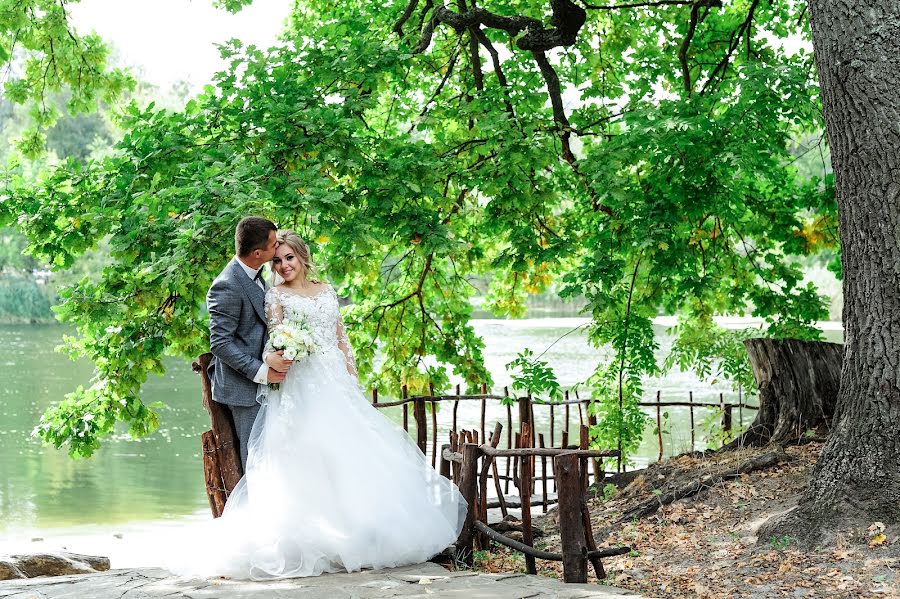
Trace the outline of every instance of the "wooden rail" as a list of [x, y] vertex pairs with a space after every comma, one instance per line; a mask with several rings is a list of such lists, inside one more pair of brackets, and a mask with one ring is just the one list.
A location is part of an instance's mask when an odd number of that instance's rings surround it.
[[[407, 386], [401, 387], [401, 400], [387, 402], [379, 401], [377, 389], [372, 390], [372, 405], [377, 408], [403, 407], [403, 428], [410, 433], [409, 408], [411, 403], [417, 444], [423, 452], [430, 446], [432, 465], [437, 468], [438, 454], [438, 426], [436, 408], [441, 402], [453, 402], [452, 421], [449, 434], [458, 438], [462, 432], [458, 427], [458, 408], [461, 401], [480, 401], [480, 417], [471, 432], [486, 442], [487, 438], [485, 428], [487, 401], [497, 401], [506, 405], [506, 448], [570, 447], [567, 435], [572, 425], [573, 409], [577, 410], [579, 437], [582, 426], [593, 427], [598, 423], [589, 399], [580, 398], [577, 389], [573, 394], [565, 390], [563, 401], [551, 402], [534, 399], [531, 395], [517, 396], [510, 395], [508, 387], [504, 387], [502, 394], [488, 392], [486, 385], [481, 385], [481, 394], [462, 394], [460, 385], [456, 385], [456, 394], [435, 394], [433, 386], [429, 384], [429, 395], [409, 395]], [[663, 401], [658, 390], [655, 401], [638, 403], [642, 407], [654, 408], [657, 428], [658, 461], [663, 458], [664, 448], [662, 410], [668, 407], [689, 409], [691, 449], [696, 447], [695, 409], [716, 409], [722, 412], [721, 425], [725, 432], [733, 430], [733, 409], [739, 410], [739, 422], [743, 422], [743, 410], [758, 410], [756, 406], [744, 404], [739, 396], [739, 403], [726, 402], [723, 394], [719, 393], [719, 402], [694, 402], [693, 392], [689, 392], [687, 401]], [[505, 467], [505, 474], [500, 477], [505, 482], [504, 493], [509, 491], [508, 480], [518, 480], [518, 473], [514, 471], [519, 461], [515, 454], [496, 456], [502, 458], [498, 467]], [[542, 460], [541, 474], [532, 480], [544, 487], [548, 480], [553, 480], [552, 474], [545, 474], [545, 465], [553, 466], [552, 454], [537, 454]], [[549, 411], [549, 428], [546, 433], [537, 431], [534, 415], [537, 408]], [[605, 478], [601, 459], [593, 459], [589, 475], [595, 483]], [[526, 424], [531, 432], [525, 444], [521, 436]], [[561, 444], [557, 445], [557, 428], [562, 428]], [[426, 405], [430, 406], [431, 416], [429, 424], [426, 414]], [[615, 470], [622, 471], [624, 467], [619, 458]], [[514, 428], [513, 405], [517, 416], [518, 426]], [[562, 423], [558, 423], [557, 411], [562, 411]]]

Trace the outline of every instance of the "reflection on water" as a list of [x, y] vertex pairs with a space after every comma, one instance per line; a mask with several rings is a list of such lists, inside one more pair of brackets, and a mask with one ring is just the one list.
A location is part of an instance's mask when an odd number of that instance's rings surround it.
[[[162, 428], [149, 438], [133, 441], [124, 433], [106, 442], [91, 460], [70, 460], [64, 452], [44, 447], [29, 435], [45, 409], [79, 384], [88, 385], [93, 371], [86, 361], [71, 362], [66, 356], [53, 351], [66, 329], [53, 326], [0, 326], [0, 491], [0, 532], [10, 533], [87, 525], [121, 526], [129, 522], [171, 520], [207, 510], [199, 451], [199, 434], [210, 425], [199, 401], [199, 381], [186, 362], [168, 358], [166, 376], [153, 378], [145, 385], [142, 398], [145, 402], [162, 401], [169, 406], [161, 411]], [[539, 353], [552, 346], [544, 355], [565, 387], [583, 381], [605, 354], [588, 346], [582, 329], [583, 318], [551, 318], [516, 321], [475, 320], [476, 331], [486, 339], [485, 357], [497, 390], [511, 382], [504, 366], [526, 346]], [[719, 391], [734, 399], [726, 384], [705, 385], [689, 373], [676, 373], [645, 383], [648, 400], [660, 388], [664, 399], [685, 399], [688, 390], [693, 390], [695, 401], [717, 400]], [[674, 430], [687, 419], [686, 410], [670, 410], [673, 434], [666, 437], [667, 454], [687, 449], [690, 442], [686, 429], [678, 436]], [[459, 426], [474, 428], [480, 419], [480, 402], [461, 402], [458, 412]], [[656, 459], [656, 437], [648, 430], [640, 460]], [[506, 410], [495, 403], [488, 413], [488, 429], [495, 420], [505, 422]], [[438, 414], [439, 429], [448, 431], [453, 411], [445, 406]], [[665, 355], [671, 340], [659, 326], [660, 356]], [[539, 426], [546, 426], [550, 414], [546, 409], [534, 409]], [[386, 413], [394, 422], [402, 422], [402, 411], [394, 408]], [[839, 341], [840, 332], [831, 331], [828, 338]], [[573, 426], [577, 426], [577, 412], [573, 411]], [[745, 412], [745, 422], [753, 417]]]

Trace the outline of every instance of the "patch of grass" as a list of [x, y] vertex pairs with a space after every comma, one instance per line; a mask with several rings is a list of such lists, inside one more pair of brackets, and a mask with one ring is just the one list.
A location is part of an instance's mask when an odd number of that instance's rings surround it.
[[473, 564], [475, 568], [483, 568], [486, 564], [491, 559], [491, 555], [489, 551], [485, 550], [477, 550], [473, 552]]
[[780, 536], [772, 535], [768, 541], [772, 548], [778, 551], [783, 551], [789, 547], [793, 541], [791, 537], [787, 535]]
[[603, 497], [603, 501], [607, 501], [611, 499], [617, 492], [617, 487], [611, 483], [607, 483], [602, 490]]

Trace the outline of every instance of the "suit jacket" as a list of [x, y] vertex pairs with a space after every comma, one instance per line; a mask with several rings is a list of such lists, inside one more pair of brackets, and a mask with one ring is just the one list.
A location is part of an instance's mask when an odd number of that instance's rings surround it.
[[212, 283], [206, 298], [209, 317], [211, 351], [214, 357], [208, 371], [212, 386], [212, 399], [219, 403], [236, 406], [250, 407], [256, 403], [258, 384], [253, 380], [263, 364], [261, 358], [266, 339], [267, 325], [264, 302], [265, 292], [242, 269], [235, 257]]

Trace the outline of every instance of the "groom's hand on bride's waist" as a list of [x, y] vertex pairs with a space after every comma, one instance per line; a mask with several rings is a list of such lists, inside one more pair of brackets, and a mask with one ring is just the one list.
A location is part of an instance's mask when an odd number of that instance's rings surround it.
[[292, 360], [283, 359], [283, 351], [278, 351], [266, 354], [264, 360], [271, 369], [285, 374], [293, 363]]

